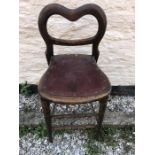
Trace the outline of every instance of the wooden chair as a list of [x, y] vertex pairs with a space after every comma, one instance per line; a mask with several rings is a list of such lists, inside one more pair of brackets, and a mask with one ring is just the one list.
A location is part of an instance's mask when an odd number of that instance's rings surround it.
[[[51, 124], [51, 120], [53, 116], [50, 113], [50, 102], [57, 104], [63, 104], [67, 105], [71, 104], [73, 105], [78, 104], [82, 104], [94, 101], [100, 101], [99, 113], [97, 115], [97, 127], [98, 131], [100, 131], [106, 107], [107, 98], [111, 90], [111, 86], [109, 81], [107, 77], [100, 69], [97, 64], [99, 53], [98, 46], [105, 32], [107, 23], [105, 14], [103, 10], [98, 6], [94, 4], [87, 4], [80, 7], [76, 9], [69, 9], [61, 5], [57, 4], [49, 4], [43, 8], [39, 16], [38, 24], [39, 26], [39, 30], [46, 44], [46, 56], [48, 64], [49, 65], [47, 70], [41, 78], [38, 87], [38, 91], [40, 95], [44, 115], [46, 124], [47, 125], [49, 141], [52, 142], [52, 132], [53, 128]], [[95, 36], [89, 38], [78, 40], [64, 40], [52, 37], [48, 34], [46, 26], [48, 18], [52, 15], [56, 15], [54, 14], [58, 14], [71, 21], [75, 21], [84, 16], [85, 15], [92, 15], [96, 17], [99, 25], [98, 30]], [[81, 45], [92, 44], [92, 55], [75, 54], [65, 55], [53, 55], [53, 44], [58, 45], [72, 46]], [[80, 128], [80, 126], [77, 127]]]

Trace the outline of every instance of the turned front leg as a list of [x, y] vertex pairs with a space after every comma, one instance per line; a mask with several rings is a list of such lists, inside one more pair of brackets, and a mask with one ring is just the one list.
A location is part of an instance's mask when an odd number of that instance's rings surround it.
[[46, 124], [48, 133], [48, 137], [50, 142], [53, 142], [52, 135], [52, 127], [51, 122], [50, 107], [50, 103], [47, 101], [41, 98], [41, 102], [43, 111]]
[[107, 104], [107, 98], [109, 97], [104, 97], [104, 98], [100, 100], [99, 113], [98, 114], [97, 127], [97, 137], [98, 139], [101, 135], [102, 137], [101, 130], [102, 124], [104, 117], [105, 112]]

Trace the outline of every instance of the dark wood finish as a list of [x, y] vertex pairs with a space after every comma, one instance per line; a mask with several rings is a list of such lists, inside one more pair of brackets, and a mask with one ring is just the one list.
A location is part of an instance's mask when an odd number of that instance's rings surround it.
[[98, 116], [97, 125], [97, 138], [99, 139], [100, 136], [103, 136], [101, 130], [103, 120], [106, 108], [107, 104], [107, 97], [108, 99], [107, 95], [106, 97], [100, 100], [99, 114]]
[[96, 125], [90, 124], [86, 124], [88, 125], [73, 125], [75, 126], [71, 125], [62, 125], [64, 126], [57, 125], [53, 126], [53, 130], [57, 130], [68, 129], [79, 129], [92, 128], [96, 128]]
[[52, 129], [51, 122], [50, 107], [50, 103], [48, 101], [41, 98], [41, 102], [43, 111], [46, 124], [48, 132], [49, 141], [52, 142], [53, 142], [52, 135]]
[[[86, 103], [94, 101], [100, 100], [100, 106], [98, 115], [97, 119], [97, 123], [98, 135], [100, 131], [106, 107], [106, 103], [107, 97], [111, 90], [111, 86], [109, 81], [106, 75], [101, 71], [97, 65], [97, 61], [99, 56], [99, 52], [98, 47], [101, 40], [105, 32], [107, 23], [105, 14], [103, 10], [98, 6], [94, 4], [87, 4], [80, 7], [76, 9], [69, 9], [59, 4], [49, 4], [43, 8], [39, 16], [38, 24], [40, 33], [44, 40], [46, 44], [46, 56], [49, 67], [39, 82], [38, 91], [41, 97], [42, 106], [48, 131], [49, 142], [52, 142], [52, 130], [59, 129], [66, 129], [84, 128], [88, 127], [89, 128], [97, 126], [95, 125], [87, 125], [63, 126], [59, 126], [53, 127], [51, 123], [52, 118], [61, 118], [66, 116], [59, 115], [55, 116], [50, 114], [50, 102], [65, 104], [67, 105], [72, 104], [77, 104]], [[91, 15], [95, 16], [98, 22], [98, 30], [95, 36], [89, 38], [78, 40], [64, 40], [52, 37], [48, 34], [46, 26], [49, 17], [56, 14], [58, 14], [71, 21], [75, 21], [84, 16], [85, 15]], [[54, 56], [53, 49], [54, 44], [58, 45], [75, 46], [79, 45], [92, 44], [92, 55], [64, 55]], [[94, 114], [83, 114], [83, 117], [90, 117], [90, 115], [96, 116], [95, 112], [93, 109]], [[74, 114], [73, 118], [78, 117], [82, 117], [78, 114]], [[71, 117], [71, 115], [66, 115], [67, 119]]]
[[58, 119], [69, 118], [77, 118], [90, 117], [95, 117], [99, 114], [89, 113], [82, 114], [84, 113], [80, 114], [67, 114], [63, 115], [65, 114], [58, 115], [54, 115], [50, 116], [54, 119]]
[[98, 98], [102, 98], [108, 94], [110, 92], [111, 88], [110, 83], [107, 77], [99, 68], [96, 63], [94, 58], [92, 56], [84, 55], [59, 55], [53, 57], [48, 69], [42, 77], [39, 84], [39, 87], [38, 87], [40, 95], [45, 97], [50, 100], [54, 102], [69, 104], [83, 103], [88, 101], [97, 100]]
[[[39, 28], [39, 30], [45, 42], [47, 47], [46, 50], [46, 56], [48, 64], [50, 63], [51, 58], [53, 55], [53, 46], [54, 44], [59, 45], [63, 45], [72, 46], [89, 44], [93, 44], [92, 47], [92, 54], [95, 58], [96, 62], [100, 54], [99, 53], [98, 46], [106, 30], [107, 20], [106, 21], [106, 16], [103, 10], [98, 6], [94, 4], [87, 4], [80, 7], [76, 9], [69, 9], [59, 4], [50, 4], [45, 7], [44, 7], [40, 13], [38, 22]], [[67, 19], [71, 21], [75, 21], [84, 16], [85, 15], [93, 15], [97, 20], [99, 25], [98, 28], [97, 34], [94, 36], [89, 38], [78, 40], [64, 40], [55, 38], [49, 35], [47, 31], [47, 21], [50, 16], [54, 15], [56, 14], [60, 15]]]
[[[111, 86], [111, 93], [110, 93], [113, 97], [113, 95], [116, 96], [114, 95], [121, 96], [133, 96], [134, 98], [135, 94], [135, 86], [133, 85], [126, 85], [128, 86], [123, 85], [119, 85], [117, 86]], [[28, 84], [31, 86], [27, 89], [29, 90], [33, 93], [31, 94], [38, 94], [38, 85], [34, 84]], [[22, 83], [20, 83], [19, 86], [19, 92], [20, 94], [20, 90], [22, 87]]]

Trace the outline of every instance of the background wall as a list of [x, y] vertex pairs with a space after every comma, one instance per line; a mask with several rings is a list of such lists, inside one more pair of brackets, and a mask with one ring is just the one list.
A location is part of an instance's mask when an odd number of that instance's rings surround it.
[[[59, 3], [67, 7], [71, 8], [75, 8], [87, 3], [95, 3], [104, 9], [107, 16], [108, 23], [106, 32], [104, 37], [101, 42], [99, 47], [100, 53], [98, 64], [101, 68], [107, 75], [110, 79], [112, 85], [133, 85], [135, 81], [134, 80], [134, 0], [69, 0], [43, 0], [45, 1], [37, 0], [20, 0], [20, 12], [19, 17], [20, 23], [19, 27], [20, 39], [20, 50], [19, 57], [20, 73], [19, 82], [21, 83], [27, 81], [31, 83], [37, 84], [41, 76], [47, 68], [47, 65], [44, 53], [45, 51], [45, 44], [39, 33], [37, 23], [39, 14], [41, 10], [46, 4], [53, 3]], [[47, 28], [48, 26], [49, 33], [56, 37], [67, 39], [74, 39], [85, 38], [94, 35], [97, 31], [97, 23], [96, 19], [92, 16], [86, 16], [74, 23], [73, 24], [60, 16], [56, 15], [49, 19]], [[91, 54], [91, 48], [90, 44], [85, 46], [70, 47], [60, 46], [55, 46], [54, 49], [56, 54], [65, 53], [74, 53]]]

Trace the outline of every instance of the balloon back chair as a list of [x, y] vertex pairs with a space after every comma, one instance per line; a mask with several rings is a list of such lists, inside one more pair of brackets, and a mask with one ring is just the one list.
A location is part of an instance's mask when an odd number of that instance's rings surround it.
[[[109, 80], [105, 74], [101, 70], [98, 66], [97, 62], [99, 55], [99, 51], [98, 47], [101, 40], [106, 30], [107, 21], [106, 16], [104, 12], [98, 5], [94, 4], [87, 4], [80, 7], [76, 9], [69, 9], [59, 4], [50, 4], [45, 6], [40, 13], [38, 23], [40, 33], [44, 40], [46, 44], [46, 53], [45, 51], [48, 67], [46, 71], [41, 78], [38, 87], [38, 91], [40, 95], [42, 107], [47, 128], [49, 141], [52, 142], [53, 140], [52, 135], [52, 131], [57, 128], [52, 125], [52, 118], [57, 116], [51, 115], [50, 103], [59, 104], [71, 105], [82, 104], [90, 103], [94, 101], [99, 101], [99, 112], [95, 114], [97, 119], [97, 125], [92, 125], [97, 128], [97, 132], [99, 136], [106, 107], [108, 95], [109, 95], [111, 90], [111, 86]], [[95, 16], [98, 22], [98, 30], [95, 36], [89, 38], [76, 40], [66, 40], [55, 38], [49, 35], [47, 28], [47, 21], [49, 17], [56, 14], [60, 15], [69, 20], [73, 22], [77, 20], [85, 15], [91, 15]], [[70, 54], [54, 55], [53, 50], [53, 45], [75, 46], [80, 45], [86, 45], [88, 44], [92, 44], [92, 55], [76, 54]], [[75, 128], [79, 128], [84, 126], [78, 125], [80, 126], [75, 126]], [[87, 125], [87, 127], [92, 127], [91, 125]], [[70, 117], [74, 117], [72, 113]], [[81, 117], [78, 114], [77, 117]]]

